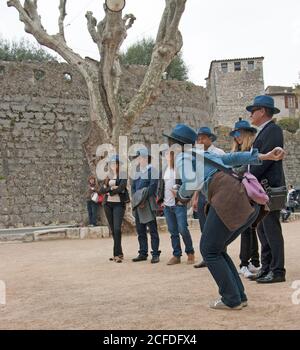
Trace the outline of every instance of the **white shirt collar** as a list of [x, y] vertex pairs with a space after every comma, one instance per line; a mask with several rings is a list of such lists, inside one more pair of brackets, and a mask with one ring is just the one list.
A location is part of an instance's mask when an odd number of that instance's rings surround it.
[[258, 132], [257, 134], [258, 134], [263, 130], [266, 125], [272, 121], [272, 120], [273, 119], [269, 120], [263, 124], [258, 127], [257, 126]]

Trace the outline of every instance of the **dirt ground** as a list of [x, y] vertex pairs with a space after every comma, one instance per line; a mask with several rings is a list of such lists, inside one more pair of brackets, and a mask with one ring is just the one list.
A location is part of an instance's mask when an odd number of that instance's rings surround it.
[[[135, 263], [131, 262], [131, 258], [135, 257], [137, 252], [137, 240], [135, 236], [128, 236], [123, 238], [123, 247], [126, 258], [123, 264], [108, 261], [112, 250], [112, 239], [94, 240], [71, 240], [33, 243], [12, 243], [0, 244], [0, 279], [6, 283], [6, 306], [0, 305], [0, 329], [89, 329], [126, 330], [210, 329], [300, 329], [300, 305], [293, 304], [292, 297], [297, 291], [291, 288], [293, 281], [300, 280], [300, 221], [283, 224], [286, 248], [287, 282], [273, 285], [259, 285], [255, 282], [244, 280], [249, 302], [249, 306], [241, 311], [216, 311], [208, 308], [208, 303], [218, 296], [217, 288], [207, 269], [196, 269], [186, 263], [186, 256], [180, 265], [170, 266], [165, 265], [171, 254], [170, 240], [168, 233], [161, 234], [161, 263], [153, 265], [150, 261]], [[230, 247], [229, 252], [238, 264], [239, 238]], [[198, 253], [199, 231], [195, 230], [193, 234], [195, 248]], [[299, 290], [296, 299], [300, 300]]]

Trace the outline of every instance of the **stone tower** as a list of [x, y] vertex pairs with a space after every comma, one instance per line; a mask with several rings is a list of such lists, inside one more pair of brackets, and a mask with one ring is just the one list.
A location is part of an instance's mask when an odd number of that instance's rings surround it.
[[206, 78], [209, 100], [210, 115], [212, 119], [212, 124], [216, 125], [221, 125], [232, 126], [239, 117], [246, 117], [250, 114], [245, 110], [246, 105], [250, 104], [253, 99], [256, 95], [264, 94], [263, 63], [264, 57], [253, 57], [251, 58], [246, 58], [219, 60], [215, 60], [211, 62], [208, 79]]

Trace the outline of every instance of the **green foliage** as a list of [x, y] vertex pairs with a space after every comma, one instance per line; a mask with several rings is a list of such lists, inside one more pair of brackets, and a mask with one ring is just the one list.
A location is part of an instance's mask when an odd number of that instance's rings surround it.
[[[133, 65], [133, 64], [140, 65], [144, 65], [149, 66], [151, 59], [152, 53], [155, 45], [155, 41], [151, 38], [145, 39], [145, 38], [130, 46], [125, 53], [121, 54], [120, 58], [122, 64], [126, 64]], [[188, 69], [185, 63], [182, 58], [182, 54], [178, 53], [169, 66], [166, 71], [168, 73], [167, 76], [168, 79], [172, 79], [184, 81], [188, 80]]]
[[50, 61], [57, 61], [57, 58], [53, 56], [43, 49], [42, 47], [37, 44], [33, 44], [25, 39], [21, 39], [20, 41], [11, 41], [11, 42], [0, 37], [0, 60], [9, 61], [37, 61], [41, 62]]
[[277, 123], [283, 130], [286, 130], [292, 133], [296, 133], [299, 128], [299, 124], [300, 118], [294, 118], [288, 117], [290, 118], [284, 118], [279, 120]]

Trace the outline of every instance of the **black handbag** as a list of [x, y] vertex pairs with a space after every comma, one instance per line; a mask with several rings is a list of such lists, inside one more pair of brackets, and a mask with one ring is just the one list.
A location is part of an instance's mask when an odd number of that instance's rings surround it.
[[270, 210], [270, 211], [274, 211], [281, 210], [286, 207], [287, 195], [288, 192], [286, 186], [276, 187], [271, 187], [269, 184], [267, 179], [263, 179], [261, 183], [269, 197], [269, 201], [267, 205], [269, 206]]

